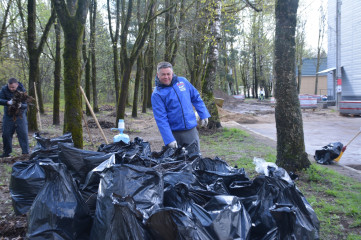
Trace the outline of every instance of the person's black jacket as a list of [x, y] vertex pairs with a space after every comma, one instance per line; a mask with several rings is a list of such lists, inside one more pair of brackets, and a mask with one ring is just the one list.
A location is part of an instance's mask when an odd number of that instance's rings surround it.
[[[14, 92], [11, 92], [9, 89], [7, 84], [1, 88], [0, 95], [0, 105], [4, 105], [4, 114], [7, 115], [8, 115], [8, 106], [7, 102], [11, 100], [13, 98], [14, 94]], [[17, 91], [24, 92], [26, 92], [26, 90], [22, 83], [18, 82], [18, 86]], [[20, 109], [23, 110], [22, 113], [26, 108], [27, 110], [27, 104], [26, 102], [22, 102]]]

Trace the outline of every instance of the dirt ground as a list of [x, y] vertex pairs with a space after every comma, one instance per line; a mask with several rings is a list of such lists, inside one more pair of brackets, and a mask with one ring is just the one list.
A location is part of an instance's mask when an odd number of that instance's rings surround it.
[[[14, 162], [19, 161], [27, 160], [27, 156], [21, 156], [21, 151], [15, 135], [14, 137], [14, 152], [12, 157], [0, 159], [0, 239], [22, 239], [26, 232], [26, 216], [15, 216], [12, 208], [9, 190], [10, 179], [8, 177], [11, 172], [11, 167]], [[222, 93], [215, 93], [215, 97], [221, 97], [225, 99], [223, 108], [219, 108], [219, 112], [221, 120], [223, 126], [236, 127], [242, 128], [241, 124], [252, 124], [270, 121], [270, 115], [275, 111], [266, 103], [261, 103], [254, 101], [242, 103], [235, 99]], [[131, 112], [126, 112], [125, 125], [125, 133], [129, 135], [132, 141], [135, 137], [140, 137], [145, 141], [150, 143], [152, 151], [159, 151], [163, 145], [163, 142], [153, 117], [152, 112], [148, 110], [147, 114], [141, 114], [136, 118], [131, 118]], [[88, 128], [83, 123], [84, 149], [97, 151], [97, 146], [105, 142], [100, 131], [97, 127], [92, 117], [85, 117], [85, 122], [87, 122]], [[109, 144], [113, 141], [112, 136], [116, 135], [116, 132], [111, 131], [110, 127], [115, 127], [115, 110], [113, 106], [105, 105], [100, 108], [101, 112], [97, 115]], [[52, 120], [51, 111], [41, 117], [42, 123], [42, 129], [40, 133], [42, 137], [51, 138], [62, 135], [62, 121], [60, 126], [56, 126], [52, 125]], [[276, 147], [276, 142], [251, 132], [249, 132], [261, 141], [272, 147]], [[316, 117], [320, 114], [328, 114], [331, 118], [333, 113], [308, 111], [307, 114], [311, 117]], [[36, 142], [33, 137], [33, 133], [29, 133], [30, 148], [34, 147]], [[348, 171], [341, 167], [339, 171], [344, 174], [353, 177], [352, 171]], [[2, 142], [0, 142], [0, 149], [2, 149]], [[238, 113], [232, 111], [236, 108]]]

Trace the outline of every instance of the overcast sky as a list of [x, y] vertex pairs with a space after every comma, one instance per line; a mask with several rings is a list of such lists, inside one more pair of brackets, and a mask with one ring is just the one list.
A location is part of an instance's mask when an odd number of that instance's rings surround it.
[[314, 49], [318, 48], [317, 47], [319, 31], [320, 6], [322, 5], [326, 15], [326, 19], [325, 34], [323, 43], [323, 47], [327, 52], [327, 0], [299, 0], [299, 6], [298, 13], [300, 17], [307, 20], [306, 25], [306, 44]]

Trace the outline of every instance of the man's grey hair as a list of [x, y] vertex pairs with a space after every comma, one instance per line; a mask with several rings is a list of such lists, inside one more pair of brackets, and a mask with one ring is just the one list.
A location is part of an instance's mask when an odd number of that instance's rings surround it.
[[173, 67], [171, 63], [167, 62], [161, 62], [159, 63], [158, 63], [157, 68], [157, 72], [158, 74], [160, 69], [169, 68], [173, 71]]
[[18, 80], [15, 78], [11, 78], [9, 79], [8, 80], [8, 84], [11, 84], [18, 83]]

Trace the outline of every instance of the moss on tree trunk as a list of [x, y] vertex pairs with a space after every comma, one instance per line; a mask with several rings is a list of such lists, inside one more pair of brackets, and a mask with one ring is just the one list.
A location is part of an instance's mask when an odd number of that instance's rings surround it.
[[294, 171], [306, 168], [310, 165], [307, 154], [305, 150], [302, 115], [297, 92], [297, 85], [295, 75], [295, 37], [296, 17], [298, 5], [298, 0], [292, 1], [278, 0], [276, 4], [276, 26], [275, 49], [275, 60], [274, 64], [275, 74], [275, 94], [276, 102], [275, 113], [277, 133], [277, 165], [284, 168], [289, 171]]
[[70, 22], [69, 24], [77, 26], [75, 27], [67, 26], [70, 28], [64, 29], [64, 35], [65, 41], [63, 58], [64, 62], [64, 90], [65, 102], [64, 125], [64, 132], [71, 132], [73, 139], [75, 147], [82, 148], [83, 146], [82, 115], [82, 95], [80, 91], [81, 67], [81, 52], [83, 39], [84, 27], [80, 24], [76, 22]]

